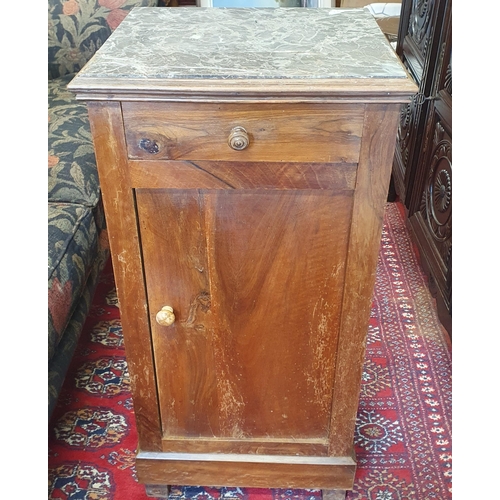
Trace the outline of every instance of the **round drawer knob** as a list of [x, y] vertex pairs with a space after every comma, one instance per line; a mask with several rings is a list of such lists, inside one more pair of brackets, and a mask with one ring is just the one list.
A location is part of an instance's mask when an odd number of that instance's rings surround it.
[[232, 129], [229, 136], [228, 141], [229, 146], [233, 149], [238, 151], [243, 150], [249, 145], [249, 137], [247, 131], [243, 127], [237, 126]]
[[157, 323], [163, 326], [168, 326], [172, 325], [175, 321], [175, 317], [172, 306], [164, 306], [156, 315], [156, 319]]

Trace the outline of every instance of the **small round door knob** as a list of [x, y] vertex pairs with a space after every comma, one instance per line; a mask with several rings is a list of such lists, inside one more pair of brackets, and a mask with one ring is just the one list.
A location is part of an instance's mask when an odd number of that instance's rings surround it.
[[249, 145], [249, 137], [247, 132], [244, 127], [239, 126], [235, 126], [231, 131], [228, 138], [228, 143], [231, 148], [238, 151], [243, 150]]
[[161, 310], [156, 314], [156, 319], [157, 323], [163, 326], [168, 326], [172, 325], [175, 321], [175, 317], [172, 306], [163, 306]]

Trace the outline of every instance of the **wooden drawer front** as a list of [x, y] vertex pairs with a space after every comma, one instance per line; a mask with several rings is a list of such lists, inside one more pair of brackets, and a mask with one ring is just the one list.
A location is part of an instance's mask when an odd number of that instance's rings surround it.
[[[313, 104], [278, 104], [274, 103], [253, 105], [243, 104], [123, 102], [122, 105], [129, 159], [207, 160], [232, 161], [276, 161], [358, 163], [363, 123], [364, 105], [340, 104], [331, 105]], [[230, 133], [236, 127], [243, 127], [248, 134], [249, 144], [244, 150], [233, 150], [228, 143]]]

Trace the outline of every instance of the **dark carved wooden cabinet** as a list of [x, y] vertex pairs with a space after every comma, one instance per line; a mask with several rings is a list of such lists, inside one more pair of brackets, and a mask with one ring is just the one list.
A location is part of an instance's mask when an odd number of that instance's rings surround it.
[[393, 175], [397, 192], [406, 207], [410, 229], [421, 255], [422, 264], [429, 277], [431, 290], [435, 294], [442, 323], [451, 335], [451, 266], [452, 244], [451, 218], [452, 200], [451, 168], [452, 148], [452, 43], [451, 0], [411, 0], [403, 2], [396, 52], [419, 86], [419, 93], [402, 109], [393, 166]]

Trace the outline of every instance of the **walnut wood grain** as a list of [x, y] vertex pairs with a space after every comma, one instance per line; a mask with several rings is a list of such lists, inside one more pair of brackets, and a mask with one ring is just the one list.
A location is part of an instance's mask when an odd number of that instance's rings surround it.
[[[193, 78], [177, 78], [160, 59], [136, 53], [130, 60], [115, 58], [119, 47], [111, 42], [68, 87], [88, 103], [108, 227], [139, 436], [136, 468], [139, 481], [147, 485], [148, 494], [168, 495], [168, 484], [278, 488], [322, 488], [325, 500], [332, 500], [353, 487], [356, 467], [353, 441], [362, 367], [382, 222], [400, 107], [418, 88], [394, 57], [394, 71], [387, 67], [387, 78], [380, 78], [367, 67], [354, 79], [350, 70], [334, 78], [322, 79], [323, 71], [292, 78], [285, 72], [268, 79], [241, 73], [237, 78], [210, 78], [193, 70]], [[314, 52], [321, 62], [325, 51]]]
[[177, 438], [165, 436], [162, 443], [164, 452], [195, 453], [216, 453], [286, 455], [307, 456], [328, 456], [328, 438], [307, 439], [295, 438], [263, 438], [259, 439], [251, 438], [240, 439], [208, 438]]
[[221, 437], [244, 440], [248, 438], [328, 438], [336, 351], [352, 199], [351, 194], [337, 195], [325, 190], [283, 191], [277, 196], [271, 192], [226, 190], [208, 191], [153, 189], [136, 189], [136, 195], [150, 311], [157, 311], [164, 303], [172, 305], [178, 319], [171, 327], [163, 328], [153, 322], [151, 326], [155, 349], [160, 408], [165, 437]]
[[157, 484], [209, 485], [216, 487], [228, 486], [274, 488], [287, 488], [352, 489], [356, 464], [349, 457], [327, 458], [304, 460], [294, 460], [302, 457], [288, 457], [260, 456], [260, 462], [254, 457], [246, 455], [231, 455], [209, 454], [204, 455], [186, 454], [163, 454], [139, 453], [136, 462], [136, 468], [139, 480]]
[[77, 82], [71, 82], [67, 87], [77, 94], [75, 98], [85, 100], [164, 102], [175, 102], [256, 103], [330, 103], [349, 102], [362, 104], [370, 101], [408, 103], [410, 95], [414, 94], [419, 89], [408, 74], [408, 78], [324, 79], [304, 80], [282, 79], [275, 80], [261, 79], [216, 80], [212, 79], [202, 80], [164, 79], [158, 80], [129, 78], [122, 80], [101, 78], [97, 81], [86, 81], [82, 79]]
[[[140, 161], [125, 159], [125, 139], [118, 106], [92, 103], [90, 112], [103, 179], [106, 212], [113, 221], [109, 226], [120, 301], [124, 305], [123, 316], [131, 374], [142, 372], [147, 377], [133, 377], [141, 450], [162, 451], [155, 459], [138, 457], [139, 478], [147, 484], [212, 484], [263, 487], [307, 487], [351, 489], [356, 465], [286, 464], [286, 456], [291, 454], [313, 459], [351, 456], [358, 394], [382, 218], [399, 111], [399, 105], [367, 104], [364, 117], [359, 165], [296, 162]], [[172, 326], [159, 326], [155, 320], [156, 311], [171, 304], [177, 319]], [[240, 460], [244, 455], [276, 456], [278, 463], [266, 464]], [[190, 460], [171, 459], [173, 452], [186, 452]], [[220, 453], [234, 457], [221, 470]], [[154, 348], [154, 365], [151, 356], [150, 329]]]
[[90, 123], [94, 141], [96, 157], [105, 212], [111, 253], [127, 356], [127, 362], [134, 399], [134, 410], [139, 436], [139, 445], [141, 449], [161, 450], [161, 435], [152, 349], [150, 337], [147, 302], [143, 277], [141, 253], [135, 216], [134, 199], [133, 192], [129, 185], [124, 132], [119, 103], [105, 103], [93, 102], [88, 104]]
[[336, 193], [354, 190], [356, 178], [357, 164], [301, 163], [239, 162], [219, 162], [199, 161], [195, 162], [177, 161], [155, 161], [133, 160], [129, 162], [129, 173], [131, 185], [135, 188], [205, 189], [267, 189], [271, 190], [318, 189], [331, 190]]
[[400, 106], [385, 104], [367, 104], [353, 209], [346, 268], [341, 324], [333, 399], [330, 441], [330, 455], [345, 455], [352, 447], [365, 347], [380, 241], [384, 210], [389, 184]]
[[[341, 104], [335, 105], [263, 104], [258, 107], [246, 104], [170, 103], [143, 103], [127, 102], [122, 104], [129, 158], [134, 159], [201, 160], [212, 160], [240, 162], [257, 161], [305, 161], [344, 163], [357, 163], [363, 120], [364, 105]], [[250, 139], [249, 146], [237, 152], [228, 145], [228, 138], [235, 126], [244, 127]], [[152, 154], [144, 144], [155, 143], [157, 151]]]

